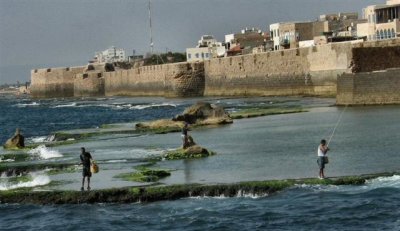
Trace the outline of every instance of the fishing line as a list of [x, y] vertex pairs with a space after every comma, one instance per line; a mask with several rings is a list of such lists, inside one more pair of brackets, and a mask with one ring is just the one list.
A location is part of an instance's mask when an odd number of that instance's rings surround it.
[[333, 137], [337, 127], [338, 127], [338, 126], [345, 111], [348, 105], [347, 104], [341, 113], [337, 122], [329, 139], [327, 143], [327, 147], [328, 147], [330, 142], [331, 142], [331, 140]]

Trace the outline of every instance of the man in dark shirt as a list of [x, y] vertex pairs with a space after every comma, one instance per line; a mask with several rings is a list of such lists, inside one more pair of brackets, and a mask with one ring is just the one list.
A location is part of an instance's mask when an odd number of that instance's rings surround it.
[[83, 192], [84, 188], [85, 177], [87, 177], [87, 190], [90, 190], [90, 178], [92, 174], [90, 169], [91, 165], [92, 157], [90, 153], [85, 151], [85, 149], [86, 148], [82, 147], [80, 156], [81, 164], [83, 165], [83, 169], [82, 176], [83, 174], [82, 185], [81, 189]]

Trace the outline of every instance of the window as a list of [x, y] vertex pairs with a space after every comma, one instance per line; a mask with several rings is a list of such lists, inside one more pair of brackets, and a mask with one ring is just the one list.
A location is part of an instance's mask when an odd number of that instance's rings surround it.
[[191, 54], [189, 52], [188, 57], [188, 59], [191, 59]]
[[196, 53], [195, 56], [197, 58], [199, 58], [199, 53]]
[[204, 58], [204, 53], [201, 53], [201, 58], [205, 59]]
[[209, 53], [206, 53], [205, 56], [207, 58], [209, 58]]

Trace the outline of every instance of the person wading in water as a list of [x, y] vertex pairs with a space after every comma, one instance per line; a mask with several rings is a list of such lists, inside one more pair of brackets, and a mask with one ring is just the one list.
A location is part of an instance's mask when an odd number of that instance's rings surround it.
[[90, 179], [92, 175], [90, 167], [91, 167], [92, 156], [91, 155], [89, 152], [86, 152], [84, 147], [81, 147], [81, 152], [80, 156], [81, 164], [83, 165], [83, 169], [82, 176], [83, 176], [82, 180], [82, 184], [81, 191], [85, 190], [84, 189], [85, 176], [87, 179], [87, 190], [90, 190]]
[[327, 153], [329, 150], [328, 146], [326, 144], [326, 140], [324, 139], [322, 139], [319, 146], [317, 151], [318, 157], [317, 162], [319, 166], [319, 177], [320, 179], [324, 179], [325, 178], [324, 171], [325, 165], [327, 162]]

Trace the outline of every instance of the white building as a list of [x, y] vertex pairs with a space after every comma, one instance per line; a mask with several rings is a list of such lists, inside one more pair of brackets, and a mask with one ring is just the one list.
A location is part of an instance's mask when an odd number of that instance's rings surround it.
[[270, 30], [270, 35], [271, 39], [273, 42], [273, 49], [276, 50], [280, 50], [280, 33], [279, 29], [280, 27], [280, 23], [274, 23], [276, 24], [271, 24], [269, 28]]
[[400, 36], [400, 0], [387, 0], [386, 4], [378, 5], [372, 5], [367, 7], [363, 9], [363, 18], [369, 20], [365, 23], [359, 24], [357, 26], [357, 37], [365, 37], [369, 40], [378, 40], [395, 38]]
[[202, 61], [212, 59], [210, 58], [222, 57], [226, 54], [225, 53], [226, 50], [222, 43], [217, 41], [213, 36], [209, 35], [203, 35], [199, 41], [198, 40], [198, 45], [194, 48], [188, 48], [186, 49], [187, 61], [190, 62]]
[[104, 63], [121, 62], [126, 60], [125, 56], [125, 52], [124, 50], [120, 48], [116, 48], [113, 46], [105, 50], [100, 52], [96, 52], [94, 58], [96, 63]]

